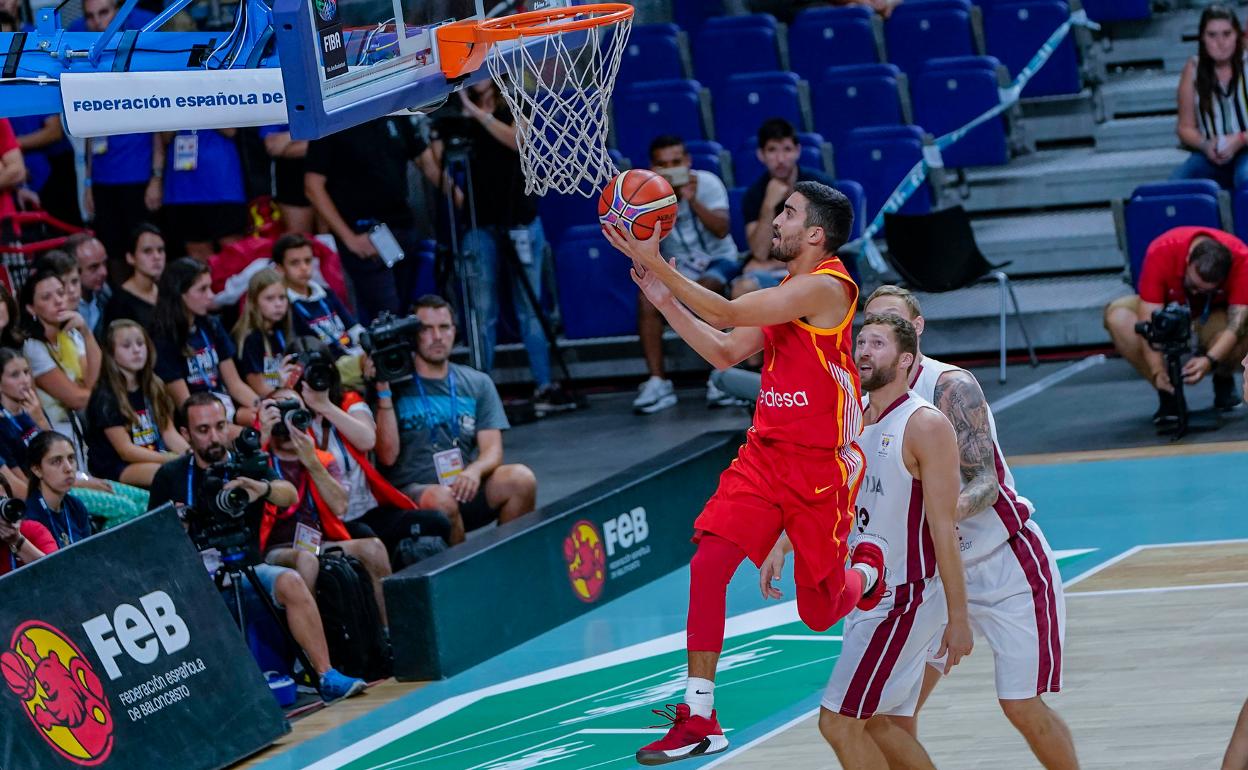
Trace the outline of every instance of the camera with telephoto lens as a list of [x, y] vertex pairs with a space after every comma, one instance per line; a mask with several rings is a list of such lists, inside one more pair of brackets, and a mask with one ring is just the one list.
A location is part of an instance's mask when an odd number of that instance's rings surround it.
[[1139, 322], [1134, 326], [1136, 333], [1144, 337], [1151, 347], [1158, 351], [1182, 354], [1190, 349], [1191, 329], [1191, 315], [1189, 307], [1175, 303], [1171, 303], [1154, 311], [1149, 321]]
[[6, 497], [0, 497], [0, 518], [11, 525], [15, 525], [23, 518], [25, 511], [25, 502], [18, 498]]
[[288, 416], [291, 425], [298, 431], [306, 431], [312, 425], [313, 416], [311, 412], [303, 407], [300, 401], [293, 399], [283, 399], [275, 402], [281, 416], [280, 420], [272, 429], [272, 435], [279, 437], [289, 437], [289, 431], [286, 424]]
[[224, 489], [229, 480], [240, 478], [260, 480], [269, 475], [269, 456], [262, 448], [259, 432], [253, 428], [245, 428], [234, 442], [232, 456], [208, 468], [194, 493], [193, 504], [188, 508], [186, 521], [190, 527], [192, 536], [200, 549], [215, 548], [225, 556], [244, 553], [250, 548], [254, 540], [243, 515], [251, 503], [247, 491], [240, 487]]
[[371, 358], [375, 366], [377, 379], [392, 384], [410, 380], [414, 375], [413, 354], [422, 323], [416, 316], [397, 318], [388, 312], [383, 312], [360, 337], [361, 345]]
[[335, 368], [335, 364], [328, 352], [321, 350], [306, 350], [294, 355], [294, 362], [300, 366], [302, 370], [300, 379], [312, 390], [320, 392], [328, 391], [333, 383], [333, 372]]

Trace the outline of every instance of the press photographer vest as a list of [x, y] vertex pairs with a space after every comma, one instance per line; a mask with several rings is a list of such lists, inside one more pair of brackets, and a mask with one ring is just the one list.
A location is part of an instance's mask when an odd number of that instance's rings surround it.
[[[329, 509], [318, 490], [314, 481], [309, 478], [306, 485], [309, 489], [319, 519], [320, 529], [326, 540], [332, 542], [346, 541], [351, 539], [344, 522]], [[262, 553], [267, 547], [269, 537], [276, 522], [292, 517], [302, 505], [302, 490], [299, 490], [300, 498], [291, 506], [281, 511], [272, 503], [265, 504], [259, 532], [260, 549]], [[316, 449], [316, 454], [321, 463], [328, 468], [335, 459], [331, 453]], [[304, 474], [309, 473], [305, 467]]]

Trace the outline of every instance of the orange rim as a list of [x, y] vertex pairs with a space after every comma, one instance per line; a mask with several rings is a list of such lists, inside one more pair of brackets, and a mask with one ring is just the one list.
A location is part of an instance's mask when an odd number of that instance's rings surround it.
[[[482, 42], [497, 42], [516, 39], [525, 36], [545, 35], [576, 31], [620, 22], [633, 16], [634, 10], [632, 6], [621, 3], [600, 3], [527, 12], [476, 22], [475, 37]], [[572, 19], [561, 23], [549, 24], [562, 19]], [[587, 18], [574, 18], [587, 15]]]

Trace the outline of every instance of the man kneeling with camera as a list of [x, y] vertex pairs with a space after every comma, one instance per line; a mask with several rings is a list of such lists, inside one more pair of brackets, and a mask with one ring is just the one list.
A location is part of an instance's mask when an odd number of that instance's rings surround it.
[[[1191, 336], [1185, 323], [1182, 331], [1173, 330], [1183, 314], [1165, 305], [1185, 306], [1190, 314], [1190, 328], [1199, 338], [1198, 352], [1182, 366], [1182, 384], [1194, 385], [1212, 372], [1215, 408], [1224, 412], [1239, 404], [1232, 373], [1248, 351], [1248, 245], [1224, 231], [1201, 227], [1180, 227], [1168, 230], [1151, 243], [1145, 255], [1138, 284], [1139, 294], [1119, 298], [1105, 309], [1104, 323], [1118, 352], [1158, 391], [1160, 404], [1153, 421], [1159, 424], [1177, 421], [1179, 409], [1173, 384], [1160, 348], [1187, 342]], [[1183, 340], [1158, 339], [1168, 331], [1182, 335]]]
[[494, 384], [486, 374], [449, 361], [457, 330], [449, 302], [433, 294], [417, 299], [415, 318], [388, 322], [410, 331], [380, 333], [376, 323], [362, 339], [370, 355], [369, 367], [374, 367], [377, 410], [376, 452], [383, 476], [422, 508], [442, 511], [451, 520], [450, 544], [462, 542], [467, 532], [496, 520], [502, 524], [535, 509], [537, 479], [527, 465], [503, 464], [502, 431], [510, 427]]
[[[298, 501], [295, 487], [275, 474], [261, 451], [254, 431], [239, 436], [246, 459], [228, 451], [226, 445], [229, 427], [222, 402], [211, 392], [194, 393], [175, 411], [175, 424], [193, 452], [163, 465], [154, 475], [149, 503], [151, 510], [171, 501], [185, 506], [187, 529], [211, 574], [217, 574], [221, 550], [207, 542], [208, 531], [238, 529], [245, 537], [244, 549], [254, 543], [265, 502], [287, 507]], [[366, 686], [362, 680], [345, 676], [331, 667], [328, 647], [317, 605], [307, 585], [294, 570], [262, 563], [254, 566], [257, 577], [277, 607], [285, 609], [288, 627], [315, 670], [323, 700], [332, 701], [359, 693]], [[249, 581], [244, 581], [242, 591], [254, 591]]]

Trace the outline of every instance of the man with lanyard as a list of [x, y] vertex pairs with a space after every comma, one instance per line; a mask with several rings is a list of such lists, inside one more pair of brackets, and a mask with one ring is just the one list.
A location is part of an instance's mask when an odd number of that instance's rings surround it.
[[526, 465], [503, 464], [502, 430], [510, 428], [492, 379], [477, 370], [448, 362], [457, 330], [449, 303], [436, 295], [426, 295], [416, 301], [416, 314], [422, 324], [414, 357], [416, 375], [408, 382], [396, 383], [376, 382], [377, 459], [387, 480], [424, 509], [438, 509], [451, 520], [450, 544], [461, 542], [465, 533], [496, 520], [502, 524], [534, 509], [536, 497], [536, 477]]
[[[229, 426], [222, 403], [212, 393], [200, 391], [191, 395], [175, 412], [175, 424], [193, 452], [162, 466], [153, 479], [150, 502], [152, 510], [170, 501], [193, 508], [207, 469], [228, 459], [226, 444]], [[316, 603], [303, 580], [293, 570], [266, 564], [257, 564], [255, 570], [259, 581], [278, 607], [283, 608], [292, 635], [307, 655], [319, 678], [320, 692], [324, 700], [331, 701], [357, 694], [367, 685], [361, 680], [345, 676], [330, 666], [328, 647]], [[287, 507], [298, 501], [295, 488], [268, 467], [264, 479], [230, 479], [225, 487], [245, 489], [250, 500], [245, 516], [248, 528], [253, 533], [257, 532], [264, 502]], [[201, 549], [201, 556], [210, 573], [216, 573], [220, 555], [214, 548]], [[254, 588], [248, 581], [243, 587], [244, 592], [251, 592]]]
[[1160, 424], [1177, 420], [1177, 400], [1161, 353], [1152, 349], [1135, 330], [1136, 323], [1150, 320], [1153, 312], [1172, 302], [1191, 308], [1193, 330], [1198, 338], [1197, 354], [1187, 361], [1182, 370], [1184, 384], [1191, 386], [1212, 373], [1215, 408], [1224, 412], [1235, 408], [1240, 400], [1234, 386], [1234, 372], [1248, 351], [1248, 245], [1231, 234], [1215, 229], [1191, 226], [1174, 228], [1160, 235], [1147, 248], [1138, 279], [1138, 295], [1125, 296], [1111, 302], [1105, 310], [1104, 323], [1118, 352], [1157, 390], [1160, 404], [1153, 421]]

